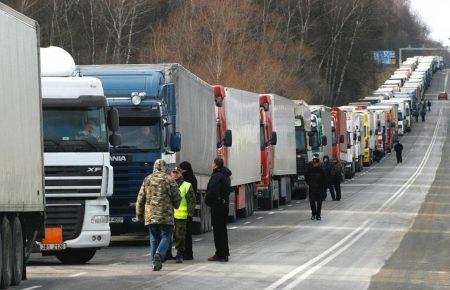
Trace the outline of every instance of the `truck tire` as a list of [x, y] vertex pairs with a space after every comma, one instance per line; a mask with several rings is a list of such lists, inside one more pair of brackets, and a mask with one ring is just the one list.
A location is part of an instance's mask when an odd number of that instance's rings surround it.
[[11, 284], [12, 274], [13, 270], [12, 263], [12, 239], [11, 226], [9, 221], [7, 217], [3, 215], [0, 232], [1, 230], [2, 248], [2, 267], [0, 283], [0, 289], [4, 289], [8, 288]]
[[56, 258], [64, 264], [84, 264], [91, 260], [94, 256], [96, 252], [96, 248], [81, 248], [79, 249], [68, 249], [59, 253], [56, 254]]
[[11, 285], [16, 286], [20, 284], [22, 280], [23, 276], [24, 260], [24, 254], [23, 235], [22, 226], [20, 220], [16, 215], [12, 222], [12, 228], [13, 250], [13, 265], [12, 278]]

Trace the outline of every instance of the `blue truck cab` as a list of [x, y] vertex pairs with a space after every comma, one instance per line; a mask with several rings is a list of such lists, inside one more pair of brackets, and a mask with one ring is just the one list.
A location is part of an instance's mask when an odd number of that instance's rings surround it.
[[111, 149], [111, 164], [114, 168], [114, 184], [113, 195], [109, 198], [110, 208], [110, 222], [112, 235], [144, 231], [144, 225], [136, 219], [135, 212], [136, 198], [144, 179], [152, 172], [154, 162], [164, 156], [180, 150], [180, 134], [175, 132], [175, 96], [173, 84], [167, 83], [164, 76], [164, 69], [156, 66], [140, 65], [91, 65], [78, 67], [79, 76], [91, 76], [100, 79], [109, 105], [118, 109], [120, 118], [120, 126], [119, 133], [122, 138], [122, 144]]

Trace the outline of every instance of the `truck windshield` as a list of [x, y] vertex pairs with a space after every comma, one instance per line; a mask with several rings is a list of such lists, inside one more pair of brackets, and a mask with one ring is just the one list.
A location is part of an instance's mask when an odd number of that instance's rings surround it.
[[43, 115], [44, 147], [44, 152], [108, 152], [108, 142], [104, 108], [98, 107], [65, 108], [50, 107], [44, 108]]
[[116, 148], [116, 151], [146, 151], [159, 150], [161, 147], [161, 141], [160, 118], [144, 117], [120, 117], [120, 124], [119, 133], [122, 138], [122, 144]]
[[296, 151], [299, 152], [305, 152], [307, 149], [306, 138], [306, 134], [304, 129], [300, 127], [295, 127], [296, 143]]

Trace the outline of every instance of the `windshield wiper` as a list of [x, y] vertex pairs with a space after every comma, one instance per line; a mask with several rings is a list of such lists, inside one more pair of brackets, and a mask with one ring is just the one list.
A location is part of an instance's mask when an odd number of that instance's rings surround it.
[[65, 149], [65, 148], [62, 144], [57, 141], [53, 139], [44, 139], [44, 142], [50, 142], [54, 144], [58, 147], [64, 151]]
[[77, 139], [73, 141], [79, 141], [84, 142], [89, 145], [92, 149], [97, 150], [97, 146], [96, 146], [91, 142], [86, 139]]
[[125, 149], [133, 149], [138, 148], [137, 146], [127, 145], [118, 145], [120, 146], [116, 146], [116, 148]]

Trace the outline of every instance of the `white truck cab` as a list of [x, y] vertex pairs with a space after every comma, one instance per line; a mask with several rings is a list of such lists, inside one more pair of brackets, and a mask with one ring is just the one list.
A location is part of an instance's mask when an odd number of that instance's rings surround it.
[[62, 263], [84, 263], [90, 260], [98, 249], [108, 246], [110, 242], [109, 207], [107, 196], [112, 195], [113, 185], [113, 170], [110, 164], [109, 143], [120, 144], [120, 137], [113, 133], [109, 137], [108, 130], [115, 132], [118, 126], [118, 117], [116, 111], [108, 109], [101, 82], [95, 78], [74, 76], [75, 66], [73, 58], [60, 47], [41, 48], [41, 74], [43, 107], [44, 155], [46, 212], [46, 237], [39, 245], [42, 255], [55, 255]]

